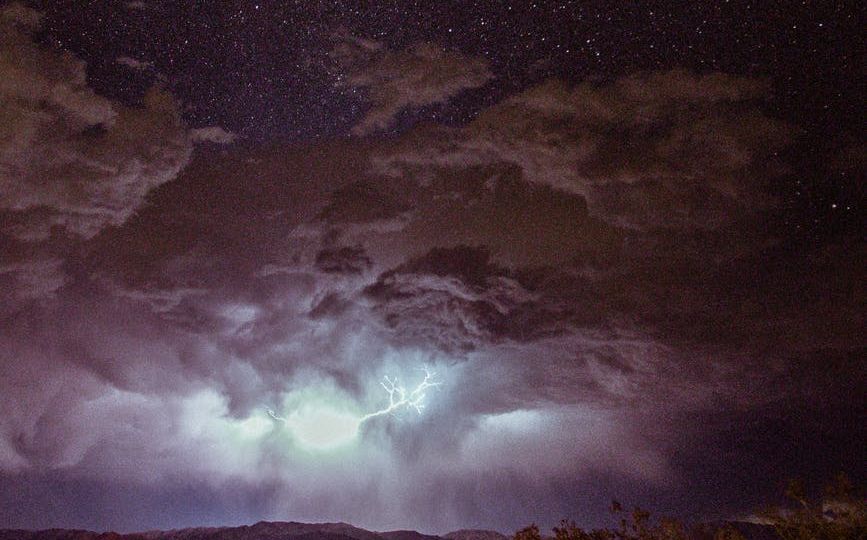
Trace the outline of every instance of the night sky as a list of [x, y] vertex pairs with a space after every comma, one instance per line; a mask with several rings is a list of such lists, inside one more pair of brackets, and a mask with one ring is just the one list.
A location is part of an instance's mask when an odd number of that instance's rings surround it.
[[489, 528], [509, 533], [534, 521], [546, 528], [567, 517], [584, 526], [605, 525], [611, 499], [692, 520], [747, 519], [792, 476], [816, 486], [841, 471], [864, 486], [867, 431], [865, 180], [865, 84], [867, 12], [861, 2], [633, 1], [534, 2], [94, 1], [0, 2], [0, 528], [78, 527], [122, 531], [250, 523], [260, 520], [343, 521], [375, 530]]

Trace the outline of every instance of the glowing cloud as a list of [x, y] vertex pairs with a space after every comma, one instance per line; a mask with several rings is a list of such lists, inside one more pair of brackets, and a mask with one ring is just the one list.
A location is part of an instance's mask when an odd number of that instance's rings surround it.
[[306, 448], [322, 450], [343, 446], [356, 438], [361, 423], [357, 416], [326, 406], [306, 405], [301, 408], [292, 412], [286, 419], [282, 419], [292, 432], [298, 442]]
[[315, 450], [327, 450], [345, 446], [357, 438], [361, 425], [369, 420], [377, 417], [395, 413], [403, 409], [413, 409], [420, 415], [425, 407], [426, 394], [429, 388], [439, 386], [440, 382], [434, 380], [435, 373], [423, 368], [425, 375], [420, 383], [410, 390], [400, 384], [398, 379], [385, 376], [381, 384], [389, 396], [388, 405], [376, 411], [360, 416], [325, 403], [306, 403], [294, 410], [287, 417], [281, 417], [269, 409], [268, 414], [275, 420], [282, 422], [288, 427], [296, 441], [304, 448]]

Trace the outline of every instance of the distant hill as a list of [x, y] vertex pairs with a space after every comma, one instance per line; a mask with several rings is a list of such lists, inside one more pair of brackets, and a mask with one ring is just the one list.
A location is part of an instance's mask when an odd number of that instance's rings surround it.
[[344, 523], [329, 523], [313, 524], [294, 522], [263, 522], [248, 526], [211, 528], [198, 528], [150, 532], [144, 534], [151, 540], [286, 540], [290, 539], [297, 540], [382, 540], [381, 535]]
[[388, 540], [442, 540], [442, 537], [438, 536], [424, 534], [410, 530], [398, 530], [396, 531], [379, 532], [378, 535]]
[[[53, 529], [37, 531], [17, 530], [0, 530], [0, 540], [389, 540], [382, 535], [343, 523], [310, 524], [294, 522], [260, 522], [249, 526], [193, 528], [125, 534], [120, 534], [111, 532], [103, 533], [81, 530]], [[424, 540], [424, 536], [417, 533], [420, 537], [406, 540]], [[390, 540], [403, 540], [398, 537]]]
[[451, 540], [509, 540], [509, 537], [498, 532], [489, 530], [473, 529], [462, 529], [444, 535], [444, 538]]
[[411, 530], [398, 530], [396, 531], [379, 532], [379, 535], [387, 540], [442, 540], [441, 536], [427, 535]]
[[[36, 531], [0, 529], [0, 540], [510, 540], [510, 537], [495, 531], [466, 529], [452, 532], [442, 536], [427, 535], [411, 530], [402, 530], [382, 532], [373, 532], [344, 523], [328, 523], [312, 524], [293, 522], [260, 522], [253, 525], [233, 527], [192, 528], [124, 534], [68, 529], [52, 529]], [[746, 523], [735, 523], [735, 527], [749, 540], [779, 540], [770, 527]], [[696, 540], [709, 540], [713, 538], [712, 530], [714, 526], [696, 527], [691, 535]]]

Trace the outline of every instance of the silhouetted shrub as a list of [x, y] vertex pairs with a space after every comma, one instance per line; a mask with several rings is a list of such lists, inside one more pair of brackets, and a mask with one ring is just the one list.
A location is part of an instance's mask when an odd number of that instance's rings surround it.
[[[864, 497], [856, 494], [851, 483], [841, 474], [834, 482], [825, 488], [824, 495], [817, 501], [809, 501], [802, 483], [795, 481], [791, 482], [785, 494], [791, 505], [768, 507], [759, 513], [761, 520], [771, 526], [780, 540], [867, 540], [867, 502]], [[558, 526], [553, 528], [554, 540], [689, 540], [693, 537], [684, 525], [677, 520], [664, 518], [656, 522], [651, 521], [650, 513], [636, 507], [632, 512], [626, 513], [621, 504], [614, 500], [610, 511], [619, 519], [617, 528], [586, 531], [577, 526], [574, 521], [562, 520]], [[732, 524], [724, 524], [710, 530], [705, 526], [701, 528], [700, 537], [716, 540], [746, 540], [743, 534]], [[513, 540], [543, 540], [537, 525], [533, 524], [516, 532]]]
[[791, 481], [785, 493], [791, 504], [787, 507], [772, 507], [763, 511], [760, 515], [771, 524], [782, 540], [867, 540], [867, 504], [863, 496], [858, 496], [849, 480], [844, 475], [840, 475], [826, 487], [823, 496], [818, 500], [811, 501], [806, 494], [806, 490], [800, 481]]

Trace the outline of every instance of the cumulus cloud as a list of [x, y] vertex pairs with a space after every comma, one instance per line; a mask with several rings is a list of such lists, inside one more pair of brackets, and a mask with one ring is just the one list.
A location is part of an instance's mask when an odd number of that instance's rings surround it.
[[492, 79], [493, 75], [484, 59], [468, 56], [456, 51], [450, 51], [431, 43], [419, 43], [405, 50], [391, 51], [378, 42], [342, 34], [337, 36], [337, 43], [331, 54], [340, 68], [340, 81], [343, 86], [365, 88], [372, 106], [360, 122], [353, 129], [354, 134], [363, 135], [388, 128], [393, 122], [398, 113], [409, 107], [422, 107], [445, 102], [465, 90], [480, 87]]

